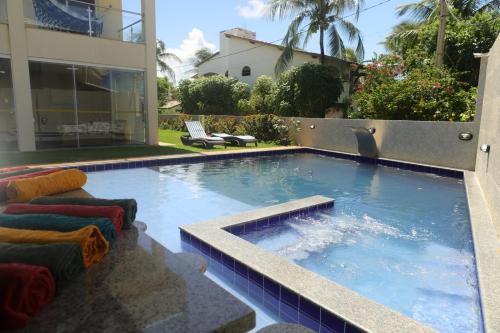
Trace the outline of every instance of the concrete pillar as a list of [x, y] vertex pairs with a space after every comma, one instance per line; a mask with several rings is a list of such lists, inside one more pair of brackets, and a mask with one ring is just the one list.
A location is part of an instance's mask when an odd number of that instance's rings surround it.
[[146, 61], [146, 70], [145, 74], [146, 84], [146, 100], [147, 122], [147, 144], [152, 145], [158, 145], [158, 118], [157, 95], [157, 88], [156, 45], [155, 9], [155, 1], [147, 0], [141, 0], [142, 11], [144, 18], [143, 28], [145, 37]]
[[36, 150], [34, 120], [32, 104], [30, 81], [28, 63], [28, 55], [26, 37], [26, 32], [24, 22], [23, 1], [15, 0], [7, 0], [7, 9], [8, 17], [12, 75], [14, 103], [15, 107], [18, 139], [18, 147], [20, 151], [32, 151]]

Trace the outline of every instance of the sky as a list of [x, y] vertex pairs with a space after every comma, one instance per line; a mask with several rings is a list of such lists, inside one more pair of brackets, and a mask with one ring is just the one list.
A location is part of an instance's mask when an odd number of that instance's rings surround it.
[[[198, 49], [206, 47], [215, 52], [219, 47], [219, 32], [225, 30], [236, 27], [248, 29], [257, 33], [257, 40], [272, 42], [282, 39], [285, 34], [289, 21], [272, 21], [265, 14], [266, 0], [156, 0], [156, 23], [157, 37], [165, 42], [169, 52], [173, 52], [182, 59], [182, 63], [170, 62], [171, 67], [176, 71], [176, 81], [189, 76], [190, 60]], [[401, 20], [394, 14], [397, 6], [404, 3], [413, 2], [412, 0], [365, 0], [363, 7], [368, 9], [361, 13], [357, 23], [353, 17], [349, 19], [361, 30], [365, 49], [365, 60], [371, 59], [374, 53], [384, 53], [384, 47], [380, 44], [393, 26]], [[140, 11], [140, 0], [124, 0], [124, 8]], [[317, 37], [310, 40], [305, 49], [314, 52], [319, 52], [319, 42]], [[374, 8], [367, 8], [384, 1], [389, 1]]]

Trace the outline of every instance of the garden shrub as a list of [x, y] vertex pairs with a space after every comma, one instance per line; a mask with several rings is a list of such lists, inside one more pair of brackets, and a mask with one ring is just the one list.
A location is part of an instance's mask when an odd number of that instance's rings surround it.
[[160, 125], [160, 129], [167, 130], [167, 129], [171, 130], [180, 131], [187, 131], [187, 129], [185, 125], [185, 121], [188, 121], [192, 119], [192, 117], [188, 115], [184, 114], [180, 114], [179, 116], [175, 117], [173, 117], [167, 120], [162, 122]]
[[364, 81], [356, 86], [356, 92], [353, 97], [353, 106], [348, 114], [348, 118], [361, 118], [395, 120], [459, 121], [470, 121], [474, 118], [476, 89], [467, 89], [466, 85], [459, 82], [454, 74], [444, 67], [437, 68], [432, 64], [423, 64], [419, 67], [406, 69], [404, 64], [398, 56], [393, 55], [381, 57], [365, 68]]
[[220, 75], [216, 75], [208, 77], [202, 77], [194, 81], [186, 80], [181, 81], [178, 88], [178, 91], [184, 112], [189, 114], [210, 115], [238, 115], [247, 110], [240, 110], [245, 104], [241, 102], [250, 98], [250, 88], [248, 84], [239, 81], [235, 78], [230, 78]]
[[275, 113], [282, 116], [290, 116], [324, 118], [326, 109], [337, 104], [340, 97], [343, 91], [343, 85], [340, 74], [336, 68], [332, 66], [308, 63], [295, 67], [281, 74], [277, 83], [277, 90], [275, 104]]
[[266, 114], [275, 113], [277, 86], [273, 79], [268, 76], [262, 75], [257, 78], [249, 101], [250, 107], [253, 114]]

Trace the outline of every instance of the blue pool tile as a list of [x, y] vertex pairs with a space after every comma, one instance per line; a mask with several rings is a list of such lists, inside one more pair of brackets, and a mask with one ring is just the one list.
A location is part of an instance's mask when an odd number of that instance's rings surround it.
[[274, 312], [277, 313], [279, 312], [279, 301], [275, 296], [268, 292], [269, 291], [264, 290], [263, 293], [263, 302], [264, 306], [265, 306]]
[[202, 241], [200, 241], [200, 248], [202, 253], [208, 256], [210, 255], [210, 246], [206, 243]]
[[302, 325], [311, 329], [317, 332], [321, 331], [320, 330], [320, 322], [318, 318], [316, 321], [316, 319], [300, 311], [299, 312], [299, 318], [298, 322]]
[[191, 245], [195, 248], [199, 250], [200, 250], [200, 245], [201, 247], [200, 241], [199, 239], [193, 236], [191, 238]]
[[279, 216], [272, 216], [274, 217], [270, 217], [268, 221], [268, 225], [270, 226], [274, 226], [279, 225], [280, 221]]
[[299, 298], [298, 294], [287, 288], [283, 286], [281, 286], [280, 291], [280, 302], [284, 302], [293, 307], [297, 309], [299, 306]]
[[288, 322], [297, 323], [298, 323], [298, 311], [297, 307], [292, 306], [286, 302], [280, 301], [279, 306], [279, 317]]
[[223, 264], [222, 266], [221, 264], [221, 271], [220, 271], [224, 278], [228, 280], [232, 283], [234, 283], [235, 276], [234, 269]]
[[264, 290], [275, 297], [275, 298], [279, 298], [280, 296], [280, 285], [272, 280], [264, 276]]
[[248, 279], [248, 267], [245, 265], [236, 260], [234, 262], [235, 272], [242, 277], [246, 279]]
[[243, 226], [245, 225], [239, 225], [235, 226], [232, 226], [230, 230], [232, 234], [236, 235], [240, 235], [244, 234], [245, 227]]
[[313, 319], [319, 322], [320, 320], [320, 307], [316, 304], [308, 300], [303, 297], [300, 297], [299, 305], [299, 309], [302, 313], [306, 314]]
[[239, 289], [243, 291], [246, 295], [248, 292], [248, 279], [235, 272], [234, 276], [235, 280], [235, 283]]
[[257, 225], [256, 222], [250, 222], [245, 224], [244, 225], [244, 231], [245, 233], [249, 233], [255, 231], [257, 229]]
[[191, 243], [191, 238], [190, 234], [189, 234], [186, 232], [182, 230], [181, 229], [180, 235], [181, 233], [181, 240], [189, 244]]
[[249, 280], [253, 283], [261, 287], [263, 287], [264, 283], [264, 279], [263, 275], [250, 268], [248, 268], [248, 270]]
[[223, 253], [222, 254], [222, 261], [224, 265], [225, 266], [233, 271], [234, 271], [234, 267], [235, 263], [233, 258]]
[[321, 310], [321, 325], [331, 330], [336, 333], [342, 333], [344, 332], [345, 322], [343, 319], [337, 316], [326, 310], [322, 309]]
[[212, 247], [211, 248], [210, 257], [215, 260], [219, 262], [222, 262], [222, 252]]
[[254, 282], [250, 280], [248, 280], [248, 292], [251, 297], [261, 303], [263, 302], [263, 286], [261, 285], [259, 285]]

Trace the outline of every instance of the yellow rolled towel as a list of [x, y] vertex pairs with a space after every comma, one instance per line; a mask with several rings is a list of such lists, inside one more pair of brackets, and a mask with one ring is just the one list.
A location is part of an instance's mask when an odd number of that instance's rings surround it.
[[30, 178], [18, 179], [10, 181], [7, 187], [6, 192], [10, 202], [26, 202], [36, 197], [57, 194], [78, 189], [85, 185], [87, 177], [83, 172], [77, 169], [69, 169], [41, 176]]
[[5, 228], [0, 228], [0, 242], [22, 244], [39, 244], [62, 243], [76, 243], [80, 245], [85, 269], [94, 263], [99, 262], [109, 251], [109, 244], [96, 226], [91, 225], [76, 231], [69, 232], [47, 231], [32, 230]]

